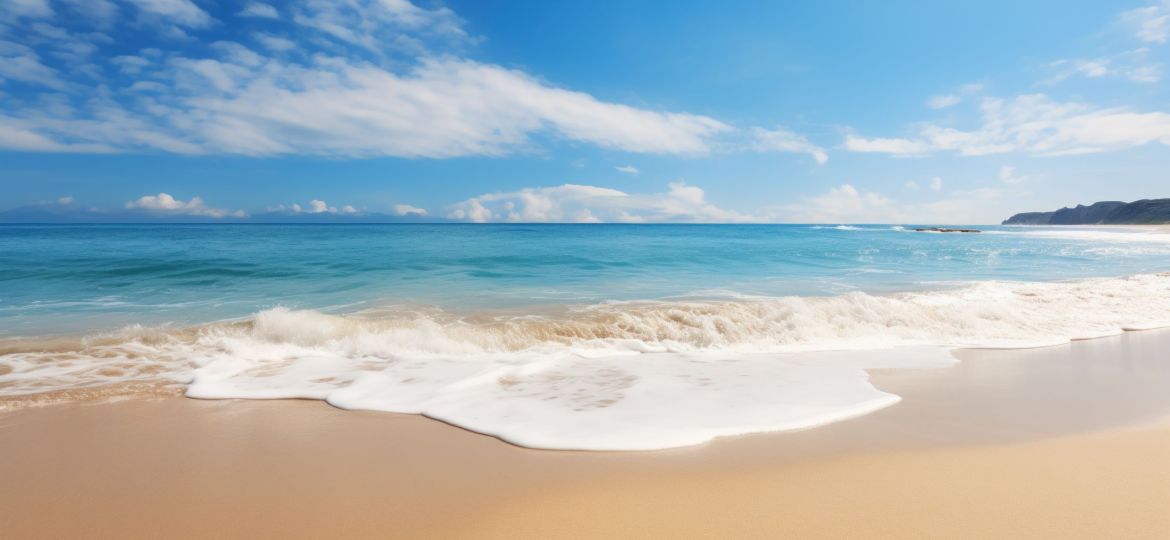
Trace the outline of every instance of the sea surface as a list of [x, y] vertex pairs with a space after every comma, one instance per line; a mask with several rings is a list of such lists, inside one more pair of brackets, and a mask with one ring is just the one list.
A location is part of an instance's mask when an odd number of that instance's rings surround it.
[[723, 435], [807, 427], [877, 410], [899, 399], [868, 384], [865, 369], [892, 367], [944, 367], [955, 362], [949, 351], [957, 347], [1017, 347], [1050, 345], [1170, 324], [1170, 233], [1130, 228], [983, 227], [979, 234], [914, 232], [912, 225], [170, 225], [0, 226], [0, 395], [2, 408], [177, 389], [198, 398], [312, 398], [344, 408], [420, 413], [529, 447], [634, 451], [696, 444]]

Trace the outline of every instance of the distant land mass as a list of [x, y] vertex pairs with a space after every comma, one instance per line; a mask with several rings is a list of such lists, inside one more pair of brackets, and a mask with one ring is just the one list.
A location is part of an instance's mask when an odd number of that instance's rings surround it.
[[1017, 214], [1002, 222], [1005, 225], [1056, 225], [1135, 224], [1145, 225], [1154, 224], [1170, 224], [1170, 199], [1146, 199], [1128, 203], [1117, 201], [1109, 201], [1097, 202], [1088, 206], [1078, 205], [1074, 208], [1067, 207], [1051, 212], [1030, 212]]

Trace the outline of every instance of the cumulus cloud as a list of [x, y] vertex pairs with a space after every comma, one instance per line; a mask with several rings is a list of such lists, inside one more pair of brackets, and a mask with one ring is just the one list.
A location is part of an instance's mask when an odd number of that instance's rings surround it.
[[804, 136], [782, 128], [772, 130], [756, 127], [751, 130], [753, 138], [750, 148], [759, 152], [786, 152], [808, 154], [819, 164], [825, 164], [828, 160], [828, 153], [822, 148], [812, 143]]
[[57, 199], [57, 203], [62, 206], [71, 204], [74, 202], [74, 198], [71, 196], [62, 196]]
[[149, 195], [143, 196], [136, 200], [125, 203], [126, 209], [134, 209], [164, 214], [198, 216], [215, 218], [234, 217], [241, 218], [246, 217], [246, 213], [241, 210], [234, 211], [208, 207], [200, 197], [193, 197], [187, 201], [180, 200], [167, 193], [160, 193], [156, 195]]
[[449, 218], [477, 222], [507, 221], [516, 222], [572, 222], [583, 223], [616, 222], [632, 223], [643, 222], [739, 222], [754, 221], [751, 216], [720, 208], [707, 201], [703, 189], [681, 182], [670, 183], [668, 192], [649, 194], [632, 194], [613, 189], [586, 185], [567, 184], [551, 187], [529, 188], [513, 192], [484, 194], [453, 205], [447, 214]]
[[619, 166], [615, 167], [616, 170], [627, 174], [635, 174], [633, 175], [639, 174], [640, 170], [631, 165], [627, 165], [623, 166]]
[[875, 152], [906, 156], [942, 152], [951, 152], [966, 156], [973, 156], [1017, 152], [1039, 155], [1056, 155], [1079, 154], [1118, 150], [1153, 143], [1170, 144], [1170, 114], [1162, 112], [1137, 112], [1125, 107], [1101, 108], [1081, 103], [1055, 101], [1043, 94], [1020, 95], [1012, 100], [985, 98], [980, 105], [981, 124], [973, 129], [966, 130], [930, 123], [922, 124], [915, 136], [900, 138], [867, 138], [849, 134], [843, 146], [853, 152]]
[[407, 204], [395, 204], [392, 209], [395, 216], [415, 216], [420, 217], [427, 216], [429, 212], [425, 209]]
[[363, 213], [351, 205], [344, 205], [340, 207], [330, 205], [322, 199], [312, 199], [306, 206], [296, 203], [286, 206], [283, 204], [268, 208], [270, 212], [297, 214], [331, 214], [354, 215]]

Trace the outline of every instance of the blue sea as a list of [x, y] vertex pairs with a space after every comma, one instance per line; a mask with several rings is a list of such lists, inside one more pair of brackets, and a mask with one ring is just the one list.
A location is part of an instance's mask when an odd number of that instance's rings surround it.
[[519, 444], [541, 448], [646, 449], [695, 444], [722, 435], [805, 427], [868, 412], [898, 400], [868, 384], [864, 370], [879, 367], [929, 368], [951, 365], [953, 348], [1049, 345], [1170, 323], [1170, 234], [1133, 228], [983, 227], [981, 233], [917, 233], [911, 225], [694, 225], [412, 224], [408, 225], [0, 225], [0, 397], [53, 396], [63, 402], [168, 387], [198, 398], [311, 398], [345, 408], [424, 414]]
[[343, 313], [398, 304], [435, 307], [454, 312], [622, 301], [749, 296], [828, 296], [854, 291], [884, 293], [941, 288], [983, 280], [1047, 281], [1170, 271], [1170, 244], [1153, 235], [1085, 230], [987, 227], [984, 234], [924, 234], [902, 226], [713, 225], [410, 225], [150, 225], [0, 226], [0, 336], [40, 335], [114, 329], [131, 324], [193, 324], [243, 317], [275, 306]]

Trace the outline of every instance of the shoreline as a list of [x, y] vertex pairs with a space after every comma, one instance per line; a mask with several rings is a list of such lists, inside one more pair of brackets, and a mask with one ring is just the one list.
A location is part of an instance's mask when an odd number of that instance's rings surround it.
[[[975, 525], [962, 505], [981, 505], [969, 513], [996, 512], [995, 527], [1028, 526], [1038, 535], [1062, 533], [1089, 511], [1106, 530], [1125, 530], [1128, 536], [1165, 536], [1170, 524], [1158, 518], [1170, 499], [1170, 465], [1162, 458], [1170, 447], [1170, 428], [1159, 422], [1170, 414], [1170, 368], [1160, 352], [1170, 347], [1170, 330], [1154, 330], [1042, 349], [958, 352], [963, 362], [946, 369], [870, 371], [876, 387], [903, 396], [903, 402], [869, 415], [802, 431], [726, 437], [694, 447], [644, 452], [533, 451], [415, 415], [340, 410], [312, 401], [209, 401], [169, 398], [31, 408], [0, 414], [0, 469], [7, 484], [0, 492], [0, 518], [17, 537], [272, 536], [543, 537], [572, 527], [604, 536], [658, 536], [685, 531], [683, 524], [707, 523], [707, 537], [722, 529], [750, 537], [786, 532], [825, 537], [879, 518], [877, 509], [903, 514], [904, 523], [881, 521], [876, 531], [904, 536], [959, 532], [951, 527]], [[770, 498], [786, 501], [783, 508], [750, 502]], [[1001, 515], [1014, 507], [1039, 516]], [[1124, 483], [1125, 487], [1092, 488], [1104, 481]], [[914, 510], [927, 503], [941, 506], [931, 512]], [[973, 536], [996, 536], [991, 528]], [[1014, 496], [1012, 506], [995, 500]]]

